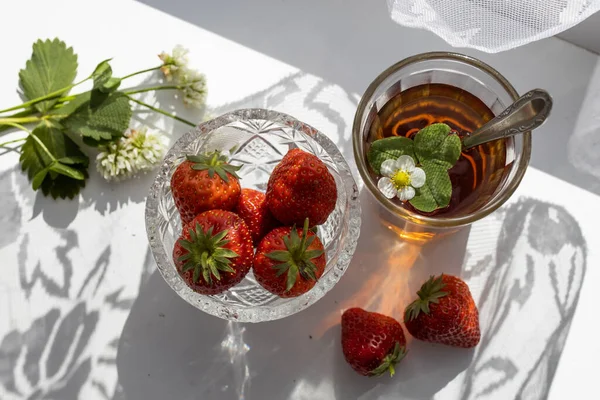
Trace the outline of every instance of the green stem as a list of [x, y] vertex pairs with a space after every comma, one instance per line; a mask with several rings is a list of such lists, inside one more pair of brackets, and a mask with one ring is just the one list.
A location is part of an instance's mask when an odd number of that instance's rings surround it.
[[[75, 99], [78, 95], [69, 95], [71, 96], [67, 96], [59, 98], [57, 102], [59, 104], [61, 104]], [[83, 92], [85, 93], [80, 93], [83, 94], [88, 92]]]
[[[7, 116], [4, 118], [17, 118], [30, 116], [30, 115], [35, 113], [36, 112], [33, 108], [29, 108], [25, 110], [18, 113]], [[12, 128], [12, 126], [4, 125], [6, 126], [0, 126], [0, 132], [2, 132]]]
[[160, 69], [163, 66], [161, 65], [159, 66], [150, 68], [133, 73], [125, 76], [120, 79], [123, 80], [124, 80], [137, 75], [153, 71]]
[[[17, 106], [14, 106], [0, 111], [0, 113], [16, 110], [29, 107], [38, 103], [42, 101], [53, 99], [60, 96], [60, 95], [76, 86], [81, 84], [92, 78], [92, 75], [80, 81], [66, 87], [29, 101]], [[142, 70], [125, 76], [120, 80], [124, 80], [131, 77], [141, 74], [153, 71], [161, 68], [163, 65]], [[66, 97], [59, 98], [59, 102], [63, 102], [71, 100], [75, 98], [75, 96], [70, 96]]]
[[[158, 90], [169, 90], [176, 89], [180, 90], [184, 89], [187, 85], [179, 85], [181, 86], [173, 85], [168, 85], [164, 86], [157, 86], [145, 88], [123, 91], [122, 94], [129, 95], [141, 93]], [[64, 103], [75, 99], [76, 95], [62, 97], [58, 99], [58, 103]]]
[[5, 122], [5, 124], [10, 125], [26, 132], [35, 140], [38, 144], [47, 154], [52, 161], [54, 162], [58, 161], [56, 159], [42, 141], [35, 135], [33, 135], [31, 131], [25, 127], [17, 123], [7, 122]]
[[58, 97], [65, 92], [82, 83], [92, 78], [91, 76], [86, 78], [81, 81], [77, 82], [66, 87], [50, 93], [46, 95], [33, 99], [20, 105], [11, 107], [0, 111], [0, 113], [26, 108], [30, 106], [34, 105], [40, 102]]
[[122, 92], [127, 95], [128, 95], [147, 92], [151, 91], [162, 90], [166, 90], [175, 89], [180, 90], [184, 89], [187, 85], [168, 85], [164, 86], [155, 86], [151, 87], [132, 90]]
[[175, 115], [167, 112], [159, 108], [157, 108], [153, 106], [142, 101], [136, 99], [128, 95], [128, 98], [132, 101], [138, 104], [150, 109], [163, 115], [167, 116], [190, 126], [194, 127], [197, 125], [196, 124]]
[[28, 116], [26, 117], [2, 118], [0, 118], [0, 125], [6, 125], [15, 126], [15, 124], [24, 124], [28, 123], [37, 122], [41, 120], [41, 118], [37, 116]]

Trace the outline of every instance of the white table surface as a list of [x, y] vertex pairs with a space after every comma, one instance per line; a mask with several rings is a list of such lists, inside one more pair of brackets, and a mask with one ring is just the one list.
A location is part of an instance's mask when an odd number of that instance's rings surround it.
[[[17, 154], [4, 154], [0, 160], [0, 399], [120, 400], [207, 399], [537, 399], [596, 398], [599, 323], [594, 282], [600, 281], [597, 220], [600, 190], [600, 69], [597, 56], [555, 38], [496, 55], [465, 51], [493, 65], [522, 92], [535, 87], [546, 88], [556, 100], [551, 119], [535, 133], [532, 163], [519, 190], [501, 210], [454, 236], [421, 248], [402, 243], [374, 220], [374, 205], [367, 193], [362, 193], [363, 226], [357, 252], [345, 276], [331, 292], [307, 311], [277, 322], [254, 325], [229, 323], [201, 313], [177, 297], [160, 278], [148, 249], [144, 224], [144, 200], [153, 175], [120, 184], [107, 184], [94, 170], [84, 191], [76, 200], [55, 202], [33, 192], [17, 165]], [[157, 54], [179, 43], [191, 50], [192, 64], [208, 75], [209, 115], [243, 107], [269, 107], [291, 114], [330, 135], [352, 165], [350, 130], [357, 99], [374, 76], [396, 61], [419, 52], [451, 49], [431, 33], [399, 27], [388, 18], [384, 1], [307, 0], [302, 2], [255, 0], [174, 2], [162, 0], [93, 2], [71, 1], [21, 1], [3, 5], [0, 109], [18, 103], [17, 73], [31, 53], [31, 45], [37, 38], [61, 37], [79, 53], [79, 76], [89, 73], [100, 60], [113, 57], [113, 69], [118, 76], [158, 64]], [[479, 304], [484, 338], [478, 349], [467, 351], [409, 341], [409, 353], [394, 378], [369, 379], [359, 377], [344, 363], [339, 344], [339, 319], [342, 309], [356, 305], [400, 317], [402, 307], [423, 277], [438, 272], [461, 274], [469, 283]], [[166, 131], [174, 141], [188, 128], [155, 115], [137, 113], [134, 122]], [[198, 121], [207, 116], [182, 109], [168, 93], [147, 99]]]

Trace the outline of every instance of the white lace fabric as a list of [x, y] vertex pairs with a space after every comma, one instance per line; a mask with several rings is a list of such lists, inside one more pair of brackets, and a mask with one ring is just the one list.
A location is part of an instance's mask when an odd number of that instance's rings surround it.
[[468, 47], [491, 53], [501, 52], [558, 34], [576, 25], [596, 12], [600, 10], [600, 0], [387, 0], [392, 19], [403, 26], [426, 29], [436, 34], [454, 47]]

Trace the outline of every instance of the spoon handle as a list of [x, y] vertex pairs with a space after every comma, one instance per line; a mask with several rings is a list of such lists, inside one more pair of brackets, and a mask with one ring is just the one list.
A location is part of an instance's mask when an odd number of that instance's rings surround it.
[[463, 149], [467, 149], [487, 142], [512, 136], [533, 130], [543, 124], [552, 109], [552, 99], [547, 91], [540, 89], [535, 89], [528, 92], [519, 98], [501, 113], [481, 127], [474, 131], [471, 135], [464, 138], [462, 144]]

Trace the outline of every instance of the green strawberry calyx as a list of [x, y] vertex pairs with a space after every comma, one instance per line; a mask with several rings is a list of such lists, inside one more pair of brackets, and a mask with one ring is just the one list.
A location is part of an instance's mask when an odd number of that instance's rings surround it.
[[272, 260], [283, 262], [272, 267], [277, 270], [276, 276], [280, 276], [287, 272], [286, 289], [286, 293], [295, 285], [298, 274], [306, 280], [317, 280], [316, 273], [317, 267], [311, 260], [320, 256], [324, 253], [321, 249], [310, 250], [307, 249], [313, 242], [316, 236], [314, 235], [309, 236], [309, 221], [307, 217], [304, 223], [302, 234], [300, 237], [295, 226], [293, 226], [289, 235], [282, 238], [287, 250], [275, 250], [265, 255]]
[[196, 223], [195, 229], [189, 228], [190, 240], [180, 239], [179, 244], [188, 252], [179, 257], [177, 261], [184, 262], [182, 273], [193, 269], [193, 282], [196, 283], [201, 275], [205, 282], [212, 285], [214, 279], [221, 280], [221, 272], [236, 273], [230, 265], [232, 259], [239, 256], [236, 252], [223, 247], [230, 241], [224, 239], [229, 231], [224, 230], [213, 235], [213, 228], [212, 226], [205, 232], [200, 224]]
[[428, 314], [430, 313], [430, 303], [439, 303], [439, 299], [447, 295], [449, 293], [441, 290], [447, 285], [443, 281], [443, 274], [438, 277], [432, 276], [423, 284], [418, 292], [417, 291], [418, 298], [414, 301], [406, 308], [404, 316], [405, 320], [415, 320], [421, 312]]
[[397, 340], [394, 347], [393, 352], [387, 355], [379, 366], [370, 372], [369, 376], [378, 376], [389, 370], [391, 376], [393, 377], [395, 373], [395, 365], [399, 362], [406, 356], [407, 352], [403, 346], [400, 346], [400, 344]]
[[194, 164], [190, 168], [201, 171], [207, 170], [210, 178], [212, 179], [215, 173], [225, 182], [229, 181], [227, 174], [228, 173], [238, 179], [240, 179], [236, 172], [242, 167], [229, 164], [227, 156], [216, 150], [214, 152], [205, 154], [193, 155], [187, 155], [186, 158]]

